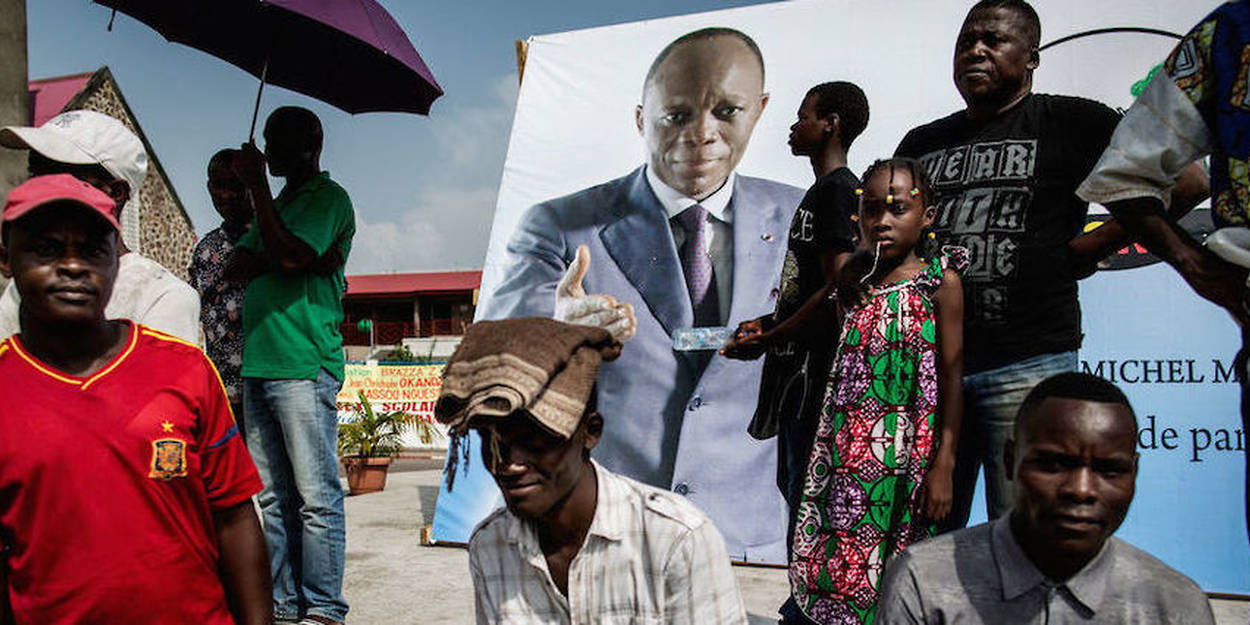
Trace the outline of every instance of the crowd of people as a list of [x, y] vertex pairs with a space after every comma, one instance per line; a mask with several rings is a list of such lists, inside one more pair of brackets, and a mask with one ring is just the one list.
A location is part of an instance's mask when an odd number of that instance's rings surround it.
[[[534, 346], [508, 339], [537, 329], [480, 323], [451, 362], [437, 416], [461, 432], [476, 428], [506, 505], [475, 531], [470, 547], [480, 622], [590, 622], [624, 612], [663, 622], [687, 622], [693, 594], [719, 622], [743, 622], [740, 611], [725, 617], [723, 576], [689, 554], [657, 570], [646, 541], [631, 552], [605, 524], [623, 505], [606, 493], [603, 510], [573, 512], [563, 501], [585, 502], [594, 479], [608, 493], [620, 473], [641, 479], [628, 516], [661, 539], [675, 514], [648, 527], [648, 512], [679, 495], [696, 502], [734, 557], [757, 558], [776, 544], [744, 527], [764, 500], [750, 471], [753, 449], [711, 436], [718, 449], [681, 442], [687, 435], [734, 422], [744, 372], [760, 374], [761, 385], [748, 432], [759, 440], [777, 438], [777, 488], [790, 510], [785, 544], [792, 592], [780, 613], [785, 623], [1212, 622], [1206, 598], [1191, 580], [1113, 536], [1132, 499], [1137, 467], [1135, 412], [1113, 383], [1077, 371], [1081, 333], [1077, 281], [1095, 271], [1099, 262], [1136, 239], [1176, 267], [1197, 292], [1245, 320], [1246, 271], [1205, 250], [1176, 221], [1211, 194], [1218, 226], [1244, 224], [1245, 169], [1236, 86], [1245, 73], [1239, 38], [1250, 4], [1232, 1], [1195, 28], [1174, 51], [1141, 100], [1124, 117], [1098, 101], [1032, 92], [1032, 73], [1040, 64], [1041, 20], [1024, 0], [986, 0], [971, 7], [954, 42], [953, 78], [966, 108], [907, 132], [892, 157], [879, 159], [860, 177], [846, 168], [847, 152], [868, 124], [869, 104], [856, 84], [825, 82], [806, 93], [789, 139], [793, 154], [809, 158], [817, 181], [803, 196], [733, 172], [766, 100], [759, 48], [741, 31], [713, 27], [681, 36], [658, 54], [645, 79], [636, 121], [651, 158], [633, 174], [529, 209], [508, 244], [510, 268], [483, 318], [540, 316], [603, 329], [574, 344]], [[677, 328], [721, 325], [761, 306], [751, 280], [770, 253], [753, 242], [777, 201], [789, 201], [787, 247], [773, 311], [741, 322], [718, 358], [668, 345]], [[591, 359], [603, 369], [574, 396], [583, 416], [552, 428], [542, 404], [544, 385]], [[563, 482], [544, 460], [577, 449], [593, 475]], [[975, 481], [984, 466], [988, 523], [967, 530]], [[556, 351], [564, 365], [488, 369], [487, 363], [527, 361]], [[1087, 232], [1088, 200], [1105, 203], [1116, 217]], [[612, 338], [625, 343], [620, 359], [586, 357]], [[729, 447], [733, 457], [693, 472], [685, 458], [717, 459]], [[715, 425], [695, 413], [711, 401], [720, 405]], [[1208, 178], [1199, 158], [1212, 153], [1221, 161]], [[579, 439], [576, 423], [592, 424], [593, 440]], [[600, 437], [612, 450], [587, 454]], [[731, 369], [730, 361], [755, 364], [756, 369]], [[633, 584], [585, 582], [625, 577]]]
[[[1213, 623], [1206, 595], [1183, 574], [1114, 536], [1132, 501], [1138, 465], [1136, 411], [1114, 383], [1076, 371], [1081, 335], [1076, 283], [1109, 254], [1136, 240], [1176, 268], [1198, 294], [1250, 322], [1247, 273], [1195, 242], [1176, 221], [1209, 195], [1217, 226], [1250, 226], [1250, 107], [1245, 106], [1250, 0], [1227, 2], [1188, 33], [1125, 116], [1089, 99], [1032, 93], [1042, 25], [1026, 0], [980, 0], [969, 11], [955, 40], [953, 77], [966, 108], [907, 132], [894, 152], [857, 176], [846, 166], [852, 143], [868, 128], [870, 104], [860, 87], [845, 81], [817, 84], [804, 96], [788, 141], [793, 154], [809, 159], [816, 182], [807, 192], [734, 172], [767, 99], [762, 53], [747, 34], [723, 27], [689, 32], [662, 49], [647, 73], [635, 118], [650, 158], [626, 177], [533, 207], [508, 245], [516, 266], [480, 316], [446, 367], [435, 415], [455, 436], [446, 477], [452, 490], [463, 439], [476, 430], [482, 457], [506, 504], [480, 523], [468, 543], [477, 623], [747, 623], [730, 556], [788, 560], [791, 596], [779, 610], [782, 624], [1093, 623]], [[39, 126], [0, 129], [0, 146], [28, 151], [30, 179], [9, 193], [0, 216], [0, 271], [12, 279], [0, 302], [0, 404], [23, 408], [1, 412], [0, 503], [0, 625], [107, 623], [344, 623], [345, 512], [336, 459], [336, 396], [344, 377], [341, 298], [356, 223], [348, 194], [321, 169], [322, 125], [306, 108], [281, 107], [265, 123], [263, 153], [251, 143], [212, 155], [207, 187], [223, 222], [194, 248], [189, 284], [125, 246], [121, 211], [135, 210], [148, 162], [142, 142], [118, 120], [90, 111], [68, 111]], [[675, 350], [674, 333], [721, 324], [746, 318], [720, 349]], [[984, 466], [989, 522], [968, 529], [974, 482]], [[1085, 232], [1089, 201], [1105, 204], [1116, 218]], [[734, 444], [725, 428], [745, 422], [757, 443]], [[789, 510], [783, 527], [758, 527], [771, 510]], [[788, 231], [784, 251], [758, 233]], [[701, 419], [701, 409], [751, 418]], [[684, 437], [726, 445], [678, 445]], [[273, 195], [266, 172], [285, 181]], [[1212, 154], [1210, 179], [1198, 160]]]

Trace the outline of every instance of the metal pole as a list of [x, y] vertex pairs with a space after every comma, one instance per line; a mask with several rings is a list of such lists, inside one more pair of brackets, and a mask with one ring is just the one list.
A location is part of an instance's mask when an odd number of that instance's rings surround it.
[[[0, 125], [26, 126], [32, 122], [29, 106], [31, 99], [29, 94], [27, 69], [27, 24], [25, 0], [0, 0]], [[0, 194], [7, 195], [10, 190], [25, 180], [27, 176], [26, 151], [12, 150], [0, 150]], [[6, 278], [0, 277], [0, 289], [9, 282]]]
[[[29, 106], [30, 100], [27, 70], [27, 31], [26, 2], [22, 0], [0, 0], [0, 125], [26, 126], [32, 122]], [[6, 194], [27, 178], [26, 151], [12, 150], [0, 150], [0, 194]]]
[[249, 133], [249, 143], [254, 143], [254, 136], [263, 90], [266, 82], [269, 59], [267, 55], [263, 67], [260, 82], [254, 106], [254, 110]]

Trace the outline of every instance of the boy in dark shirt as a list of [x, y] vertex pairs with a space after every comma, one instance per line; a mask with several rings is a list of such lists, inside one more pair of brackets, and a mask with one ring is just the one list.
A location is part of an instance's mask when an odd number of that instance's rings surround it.
[[[868, 102], [860, 87], [848, 82], [827, 82], [809, 89], [798, 111], [798, 119], [791, 127], [789, 142], [793, 155], [809, 157], [816, 179], [799, 204], [791, 223], [776, 313], [741, 323], [730, 343], [720, 351], [729, 358], [749, 360], [766, 353], [757, 408], [748, 431], [760, 440], [778, 435], [777, 483], [790, 508], [787, 542], [792, 542], [794, 520], [838, 332], [832, 307], [828, 303], [828, 287], [835, 283], [836, 271], [854, 249], [856, 237], [852, 221], [857, 211], [857, 177], [847, 166], [847, 150], [866, 127], [869, 114]], [[783, 623], [794, 622], [801, 616], [791, 600], [782, 609]]]
[[4, 207], [0, 271], [12, 278], [22, 298], [19, 333], [0, 343], [0, 454], [0, 535], [5, 547], [0, 574], [0, 623], [68, 625], [82, 623], [258, 625], [271, 622], [268, 558], [251, 497], [262, 485], [234, 424], [224, 389], [211, 363], [195, 345], [127, 320], [106, 320], [103, 313], [117, 274], [119, 230], [112, 198], [69, 175], [35, 177], [12, 191]]

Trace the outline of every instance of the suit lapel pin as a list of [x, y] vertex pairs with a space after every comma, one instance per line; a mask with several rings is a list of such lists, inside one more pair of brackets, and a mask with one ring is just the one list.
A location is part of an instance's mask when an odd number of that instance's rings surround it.
[[761, 235], [761, 240], [765, 241], [766, 242], [771, 242], [773, 239], [773, 235], [770, 233], [766, 233]]

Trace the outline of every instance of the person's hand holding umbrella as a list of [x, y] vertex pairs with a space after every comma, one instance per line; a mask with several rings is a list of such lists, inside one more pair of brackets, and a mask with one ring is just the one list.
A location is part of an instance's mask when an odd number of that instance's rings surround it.
[[[251, 204], [254, 211], [258, 210], [256, 196], [272, 197], [266, 172], [266, 158], [254, 142], [249, 141], [243, 144], [233, 157], [231, 167], [235, 174], [243, 185], [247, 199]], [[268, 202], [270, 209], [273, 202]]]
[[[314, 272], [320, 257], [312, 247], [289, 230], [276, 209], [266, 173], [267, 158], [252, 141], [243, 144], [233, 160], [232, 167], [246, 189], [246, 194], [255, 212], [254, 227], [258, 228], [264, 247], [264, 261], [266, 270], [292, 274]], [[267, 131], [265, 139], [277, 165], [272, 165], [273, 173], [286, 179], [288, 187], [298, 189], [319, 171], [316, 152], [300, 152], [289, 133], [278, 132], [276, 136], [270, 136]]]
[[[252, 141], [243, 144], [233, 157], [231, 165], [232, 169], [244, 187], [245, 198], [252, 208], [254, 217], [253, 225], [258, 225], [278, 218], [274, 206], [266, 172], [266, 158]], [[266, 231], [262, 226], [261, 233]]]
[[266, 167], [265, 157], [254, 142], [248, 142], [243, 144], [232, 160], [232, 168], [235, 174], [243, 184], [249, 193], [263, 192], [266, 196], [270, 196]]
[[[264, 218], [260, 214], [267, 211], [277, 218], [266, 173], [267, 163], [264, 155], [252, 141], [243, 144], [232, 160], [232, 169], [244, 187], [247, 198], [256, 216], [256, 223], [260, 223]], [[320, 275], [332, 275], [346, 264], [340, 243], [336, 241], [326, 252], [317, 257], [307, 266], [303, 268]], [[249, 279], [262, 272], [283, 270], [281, 263], [275, 263], [280, 259], [268, 254], [264, 260], [247, 272], [241, 265], [238, 270], [240, 278]], [[297, 252], [296, 257], [304, 256]]]
[[[253, 216], [252, 227], [257, 227], [262, 220], [276, 218], [266, 174], [266, 165], [264, 156], [254, 143], [249, 141], [243, 145], [232, 157], [230, 168], [243, 186], [244, 192], [244, 200], [251, 208]], [[264, 273], [276, 269], [269, 260], [269, 256], [263, 257], [241, 248], [236, 248], [229, 261], [223, 277], [228, 280], [246, 283]]]

